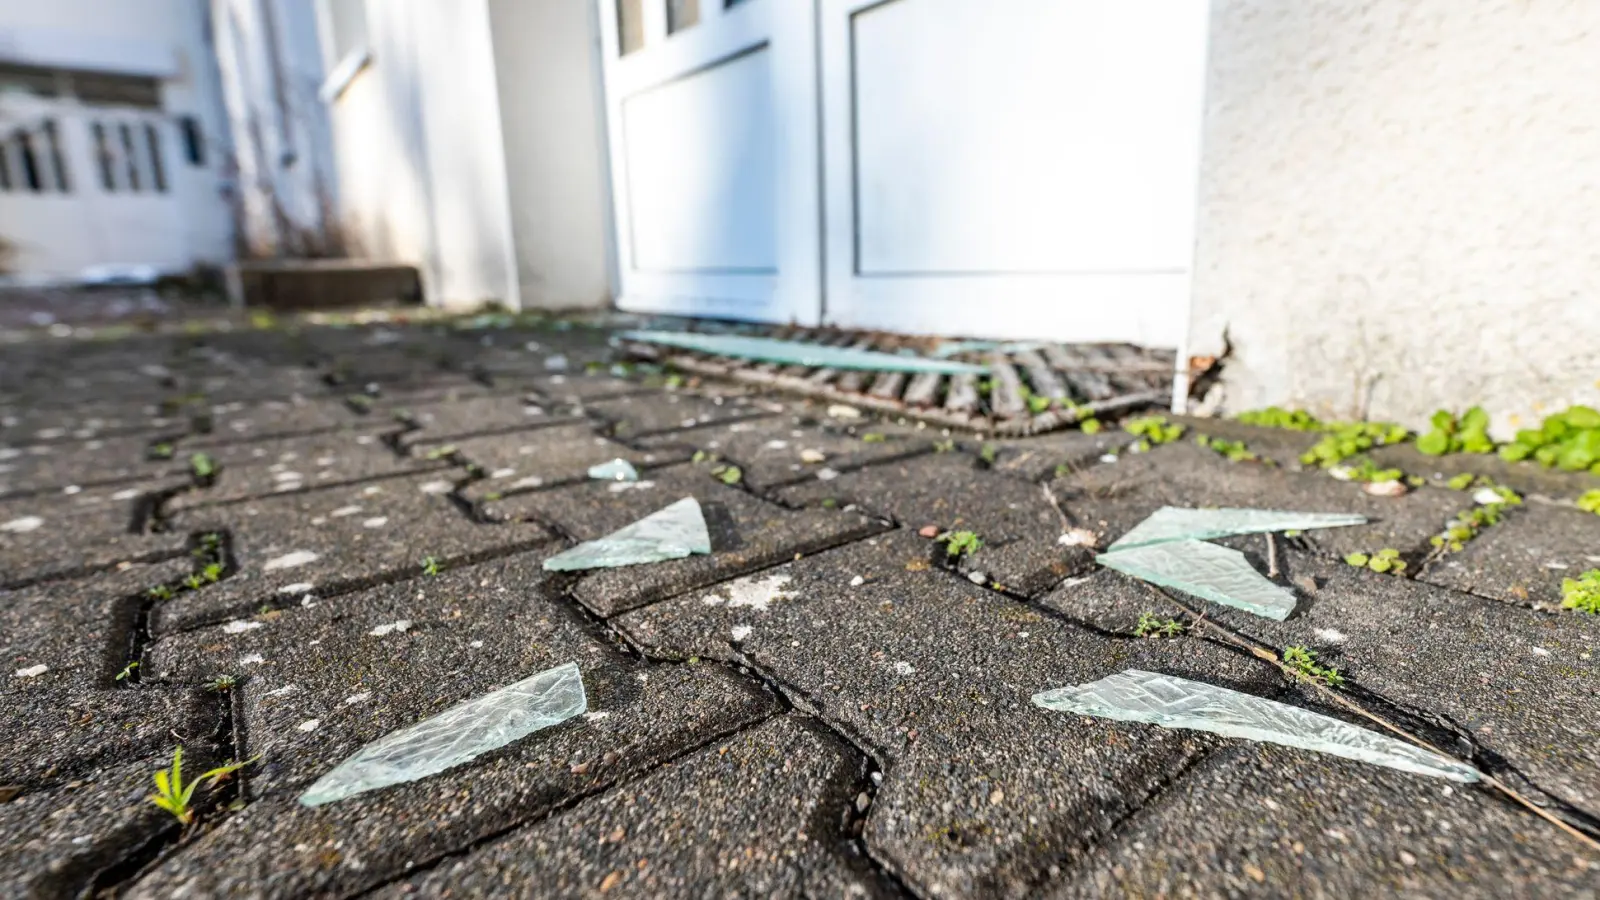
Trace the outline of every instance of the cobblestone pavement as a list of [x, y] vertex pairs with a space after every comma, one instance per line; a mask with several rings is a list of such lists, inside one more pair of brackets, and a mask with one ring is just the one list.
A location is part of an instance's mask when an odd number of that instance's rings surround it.
[[[1286, 464], [1234, 462], [1186, 440], [1131, 455], [1125, 433], [1066, 433], [998, 444], [657, 375], [612, 374], [603, 330], [376, 325], [31, 341], [4, 347], [0, 372], [0, 896], [267, 897], [355, 896], [926, 897], [1592, 897], [1600, 895], [1600, 855], [1499, 792], [1275, 746], [1047, 711], [1029, 703], [1033, 693], [1137, 668], [1179, 675], [1362, 722], [1224, 635], [1274, 651], [1305, 645], [1345, 675], [1339, 692], [1469, 762], [1583, 832], [1600, 834], [1596, 620], [1557, 608], [1559, 578], [1600, 564], [1600, 518], [1534, 497], [1459, 551], [1433, 559], [1429, 539], [1474, 500], [1436, 485], [1385, 498], [1292, 464], [1305, 435], [1216, 426]], [[1270, 557], [1263, 538], [1226, 540], [1303, 596], [1300, 613], [1280, 623], [1209, 605], [1204, 627], [1173, 637], [1137, 637], [1142, 614], [1194, 621], [1152, 588], [1094, 564], [1092, 549], [1057, 540], [1072, 525], [1096, 531], [1101, 547], [1163, 504], [1362, 512], [1370, 525], [1280, 540]], [[297, 795], [360, 746], [449, 706], [569, 661], [580, 664], [591, 712], [430, 778], [307, 809]], [[712, 533], [712, 555], [588, 574], [545, 573], [541, 561], [576, 542], [601, 536], [687, 495], [699, 499]], [[148, 803], [152, 777], [182, 744], [190, 773], [231, 759], [255, 761], [199, 798], [189, 827]], [[1344, 565], [1343, 554], [1390, 547], [1412, 563], [1402, 578]], [[625, 487], [586, 479], [587, 467], [619, 456], [636, 464], [643, 480]], [[954, 564], [929, 534], [957, 527], [978, 533], [984, 547]]]

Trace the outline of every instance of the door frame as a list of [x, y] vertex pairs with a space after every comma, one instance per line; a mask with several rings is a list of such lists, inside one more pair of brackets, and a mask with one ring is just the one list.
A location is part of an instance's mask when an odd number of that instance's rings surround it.
[[[644, 46], [624, 56], [620, 52], [617, 0], [594, 0], [598, 20], [612, 218], [609, 238], [616, 263], [616, 306], [623, 311], [692, 315], [808, 325], [820, 324], [822, 313], [822, 237], [818, 87], [816, 45], [816, 6], [812, 0], [744, 0], [729, 7], [719, 0], [701, 0], [698, 23], [668, 35], [665, 0], [641, 0]], [[648, 271], [636, 267], [623, 108], [630, 98], [760, 50], [769, 51], [773, 91], [785, 99], [772, 104], [774, 135], [776, 267], [769, 271], [739, 273], [713, 270]]]

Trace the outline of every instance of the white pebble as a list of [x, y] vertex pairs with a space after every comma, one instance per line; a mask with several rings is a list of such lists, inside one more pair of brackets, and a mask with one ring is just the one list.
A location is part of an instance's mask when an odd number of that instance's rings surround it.
[[23, 516], [0, 524], [0, 531], [12, 533], [23, 533], [32, 532], [42, 526], [44, 520], [37, 516]]
[[403, 619], [392, 623], [388, 623], [379, 625], [370, 630], [369, 634], [373, 636], [385, 636], [391, 633], [408, 631], [412, 624], [410, 620]]
[[304, 550], [298, 550], [269, 560], [263, 566], [263, 571], [268, 572], [299, 567], [311, 563], [318, 559], [319, 555], [313, 552]]
[[852, 578], [849, 585], [853, 587], [864, 585], [865, 581], [864, 577], [858, 575]]
[[258, 621], [238, 620], [233, 620], [226, 623], [222, 626], [222, 632], [229, 634], [237, 634], [264, 627], [264, 623]]
[[25, 678], [32, 678], [37, 677], [50, 670], [46, 664], [39, 664], [31, 667], [16, 670], [14, 677]]
[[303, 732], [311, 732], [315, 730], [320, 726], [320, 719], [312, 719], [301, 723], [296, 728]]
[[366, 519], [362, 522], [363, 527], [371, 529], [384, 527], [388, 523], [388, 518], [384, 516], [379, 516]]
[[967, 576], [969, 581], [975, 584], [982, 585], [988, 583], [988, 577], [985, 572], [978, 571], [974, 571]]

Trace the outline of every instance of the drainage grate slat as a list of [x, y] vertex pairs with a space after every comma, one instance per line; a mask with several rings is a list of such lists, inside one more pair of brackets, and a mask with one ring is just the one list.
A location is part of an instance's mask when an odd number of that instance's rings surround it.
[[903, 400], [908, 406], [919, 407], [930, 407], [936, 404], [939, 388], [944, 376], [938, 373], [929, 372], [916, 375], [907, 387], [903, 396]]
[[906, 373], [900, 372], [882, 372], [874, 379], [868, 392], [870, 396], [885, 399], [895, 399], [899, 397], [906, 380]]
[[1049, 367], [1043, 358], [1037, 351], [1027, 350], [1015, 354], [1015, 358], [1023, 369], [1032, 385], [1032, 389], [1035, 394], [1055, 400], [1067, 399], [1069, 395], [1064, 383]]

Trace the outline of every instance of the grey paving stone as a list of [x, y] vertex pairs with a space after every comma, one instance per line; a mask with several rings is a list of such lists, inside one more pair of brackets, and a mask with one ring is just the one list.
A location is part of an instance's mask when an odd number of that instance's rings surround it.
[[983, 454], [985, 445], [993, 447], [990, 471], [1035, 482], [1051, 478], [1068, 471], [1075, 471], [1097, 464], [1101, 456], [1125, 446], [1135, 438], [1109, 424], [1104, 431], [1094, 434], [1086, 434], [1077, 430], [1058, 431], [1020, 440], [981, 440], [963, 437], [956, 439], [958, 446], [971, 454]]
[[240, 442], [256, 441], [338, 430], [399, 430], [399, 424], [378, 416], [361, 416], [340, 397], [306, 397], [294, 395], [285, 398], [253, 402], [240, 401], [215, 404], [209, 407], [212, 423], [211, 431], [192, 435], [181, 442], [180, 450], [207, 449]]
[[243, 611], [294, 604], [308, 593], [326, 597], [380, 580], [420, 573], [423, 559], [432, 555], [442, 567], [538, 544], [551, 538], [548, 531], [532, 523], [476, 524], [446, 495], [459, 471], [447, 470], [321, 490], [259, 498], [229, 505], [180, 511], [170, 518], [166, 526], [179, 532], [224, 531], [230, 535], [229, 554], [236, 568], [225, 580], [180, 595], [156, 607], [151, 619], [152, 632], [163, 633], [225, 618]]
[[700, 502], [711, 537], [712, 553], [659, 563], [587, 572], [572, 588], [573, 596], [604, 617], [625, 610], [881, 531], [883, 526], [859, 514], [838, 510], [789, 510], [717, 481], [706, 466], [678, 465], [648, 471], [638, 483], [586, 482], [552, 490], [512, 496], [485, 505], [490, 515], [510, 519], [530, 519], [551, 524], [578, 542], [602, 537], [688, 496]]
[[89, 487], [70, 492], [62, 490], [0, 499], [0, 587], [110, 567], [121, 562], [149, 560], [183, 553], [188, 535], [177, 533], [155, 534], [131, 530], [139, 523], [141, 509], [155, 505], [152, 496], [184, 486], [185, 480], [170, 479]]
[[180, 418], [160, 415], [158, 407], [103, 402], [62, 408], [51, 408], [20, 405], [0, 406], [0, 444], [16, 447], [36, 444], [57, 443], [124, 436], [132, 434], [160, 434], [181, 431], [187, 424]]
[[[740, 467], [745, 481], [757, 491], [814, 478], [823, 468], [842, 473], [869, 464], [902, 458], [931, 450], [934, 441], [916, 430], [870, 422], [848, 430], [838, 427], [818, 427], [811, 417], [785, 415], [754, 419], [643, 438], [639, 445], [654, 448], [676, 447], [713, 454]], [[806, 450], [824, 455], [822, 460], [808, 463], [801, 455]], [[868, 433], [875, 436], [872, 440], [863, 439]]]
[[171, 459], [149, 459], [147, 453], [151, 442], [150, 437], [132, 435], [69, 442], [0, 447], [0, 497], [76, 486], [85, 487], [157, 477], [181, 470]]
[[1029, 698], [1039, 690], [1094, 680], [1130, 667], [1161, 671], [1261, 694], [1280, 690], [1281, 679], [1266, 665], [1193, 639], [1158, 642], [1109, 639], [940, 571], [926, 569], [927, 543], [903, 532], [895, 532], [620, 616], [615, 625], [648, 652], [670, 658], [694, 655], [750, 665], [782, 685], [802, 708], [812, 710], [870, 752], [885, 767], [886, 777], [869, 814], [865, 837], [872, 852], [919, 892], [934, 896], [1021, 895], [1063, 854], [1080, 852], [1217, 741], [1208, 736], [1053, 713], [1033, 706]]
[[400, 435], [400, 445], [408, 447], [433, 446], [475, 435], [508, 432], [584, 421], [581, 417], [535, 400], [532, 395], [518, 395], [512, 394], [450, 399], [429, 402], [394, 411], [396, 416], [408, 419], [415, 426]]
[[1086, 526], [1102, 534], [1102, 548], [1163, 505], [1264, 508], [1311, 512], [1357, 513], [1369, 517], [1368, 525], [1308, 531], [1303, 540], [1325, 554], [1336, 556], [1391, 547], [1417, 558], [1430, 549], [1427, 539], [1442, 531], [1449, 520], [1474, 504], [1467, 493], [1425, 487], [1396, 498], [1369, 495], [1360, 484], [1338, 481], [1319, 471], [1291, 472], [1262, 464], [1229, 462], [1210, 450], [1181, 441], [1141, 454], [1123, 453], [1115, 463], [1096, 466], [1054, 482], [1056, 497]]
[[186, 509], [287, 492], [317, 489], [415, 472], [446, 469], [450, 464], [447, 460], [403, 456], [393, 451], [375, 432], [340, 430], [301, 436], [218, 445], [204, 450], [219, 468], [214, 484], [177, 495], [164, 506], [168, 515]]
[[1577, 509], [1532, 502], [1512, 509], [1500, 524], [1483, 530], [1459, 552], [1449, 553], [1427, 567], [1419, 578], [1431, 583], [1492, 598], [1544, 608], [1559, 608], [1561, 597], [1560, 588], [1563, 578], [1575, 578], [1586, 570], [1600, 568], [1600, 516]]
[[[174, 837], [181, 827], [173, 816], [151, 805], [152, 773], [171, 764], [170, 747], [165, 754], [86, 771], [69, 784], [24, 793], [0, 808], [0, 895], [9, 898], [44, 898], [93, 896], [97, 881], [111, 882], [117, 866], [157, 840]], [[195, 775], [221, 761], [201, 743], [185, 744], [185, 771]], [[203, 802], [208, 792], [202, 787], [194, 799]]]
[[[599, 639], [573, 608], [552, 598], [537, 554], [521, 554], [263, 617], [163, 638], [147, 654], [152, 672], [177, 682], [201, 681], [225, 672], [239, 675], [237, 706], [247, 751], [262, 757], [246, 774], [250, 805], [144, 878], [130, 893], [135, 897], [250, 895], [268, 897], [347, 895], [397, 877], [522, 822], [535, 821], [775, 714], [778, 701], [752, 681], [713, 665], [645, 665]], [[458, 703], [567, 661], [581, 665], [591, 712], [430, 778], [365, 793], [312, 810], [295, 801], [305, 788], [364, 744]]]
[[603, 373], [585, 374], [548, 373], [529, 377], [524, 380], [519, 379], [517, 383], [542, 396], [550, 402], [561, 405], [582, 404], [627, 395], [649, 392], [648, 388], [638, 381]]
[[941, 531], [971, 530], [984, 542], [980, 551], [959, 561], [961, 571], [986, 575], [987, 581], [1030, 596], [1049, 589], [1055, 583], [1090, 564], [1093, 552], [1082, 546], [1063, 546], [1058, 542], [1064, 530], [1062, 519], [1038, 485], [980, 470], [977, 461], [963, 453], [941, 453], [857, 470], [827, 481], [818, 479], [778, 491], [778, 497], [786, 502], [813, 507], [828, 502], [840, 507], [854, 505], [888, 517], [915, 531], [931, 526]]
[[[1592, 751], [1600, 737], [1600, 723], [1590, 712], [1593, 680], [1600, 672], [1594, 653], [1600, 645], [1600, 621], [1590, 617], [1539, 612], [1293, 552], [1283, 554], [1284, 575], [1293, 579], [1311, 578], [1318, 589], [1289, 620], [1279, 623], [1187, 597], [1194, 609], [1204, 605], [1208, 618], [1275, 649], [1300, 644], [1317, 653], [1320, 664], [1338, 667], [1345, 679], [1405, 710], [1418, 711], [1472, 738], [1441, 748], [1468, 756], [1480, 747], [1477, 763], [1491, 771], [1507, 765], [1546, 792], [1594, 815], [1600, 812], [1600, 762]], [[1113, 572], [1064, 585], [1042, 601], [1072, 617], [1111, 631], [1131, 633], [1140, 613], [1148, 611], [1165, 617], [1177, 611], [1132, 579]], [[1450, 741], [1454, 735], [1440, 732], [1435, 740]]]
[[674, 447], [640, 450], [599, 435], [592, 423], [560, 425], [490, 436], [463, 439], [452, 442], [462, 457], [482, 468], [486, 478], [470, 483], [462, 492], [463, 496], [476, 502], [515, 492], [587, 481], [589, 468], [618, 458], [626, 459], [642, 472], [651, 468], [687, 461], [692, 454], [684, 448]]
[[1063, 872], [1064, 883], [1039, 893], [1050, 898], [1287, 896], [1313, 898], [1386, 897], [1593, 897], [1600, 886], [1600, 868], [1576, 842], [1537, 819], [1500, 803], [1487, 791], [1282, 747], [1242, 744], [1207, 759], [1137, 815], [1086, 862]]
[[0, 785], [24, 785], [31, 789], [70, 782], [93, 768], [169, 752], [175, 733], [192, 739], [209, 735], [216, 722], [192, 691], [159, 688], [116, 677], [129, 662], [146, 589], [173, 581], [192, 570], [187, 559], [151, 565], [137, 565], [105, 574], [0, 593], [0, 717], [0, 742], [14, 751], [0, 754]]
[[618, 438], [630, 440], [656, 434], [757, 417], [770, 414], [770, 410], [744, 395], [705, 397], [674, 391], [625, 396], [585, 404], [584, 409], [591, 415], [612, 423], [612, 433]]
[[884, 894], [883, 885], [848, 853], [842, 822], [865, 774], [863, 761], [845, 745], [790, 715], [742, 733], [561, 814], [507, 836], [379, 894], [385, 897], [514, 897], [589, 896], [616, 891], [631, 897], [864, 897]]

